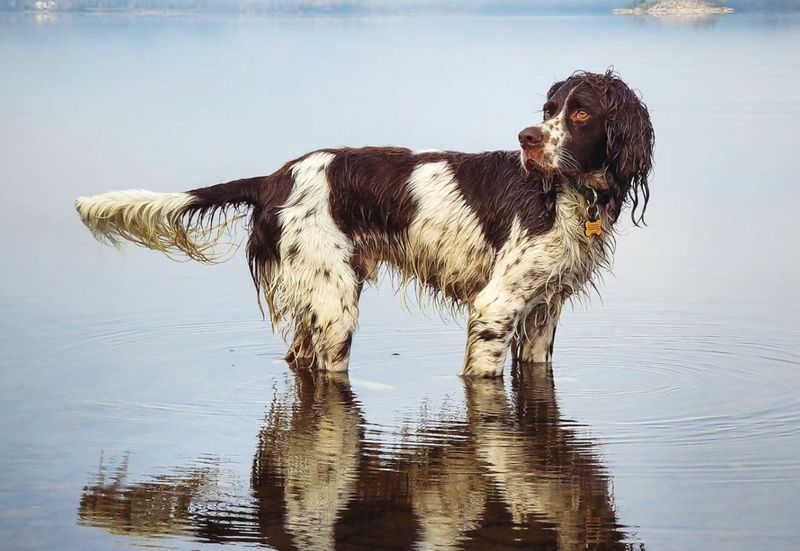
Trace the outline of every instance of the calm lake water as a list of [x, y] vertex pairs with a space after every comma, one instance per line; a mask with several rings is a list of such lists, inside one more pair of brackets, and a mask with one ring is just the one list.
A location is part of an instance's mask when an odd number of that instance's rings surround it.
[[[737, 15], [693, 25], [610, 17], [296, 19], [176, 17], [60, 17], [0, 16], [0, 259], [0, 549], [104, 549], [147, 546], [194, 550], [220, 544], [277, 549], [797, 549], [800, 488], [800, 195], [795, 164], [800, 156], [800, 19]], [[580, 68], [601, 71], [611, 64], [642, 93], [650, 108], [657, 135], [657, 163], [647, 229], [622, 224], [613, 271], [590, 304], [565, 311], [556, 341], [553, 374], [527, 369], [496, 381], [465, 381], [457, 377], [465, 339], [463, 324], [427, 311], [403, 310], [389, 282], [365, 293], [349, 378], [292, 374], [280, 360], [286, 349], [260, 315], [242, 251], [229, 263], [213, 267], [173, 262], [154, 252], [127, 246], [121, 253], [94, 242], [71, 207], [75, 196], [133, 187], [177, 191], [272, 171], [286, 160], [320, 146], [382, 144], [474, 151], [515, 148], [517, 131], [537, 120], [544, 93], [554, 80]]]

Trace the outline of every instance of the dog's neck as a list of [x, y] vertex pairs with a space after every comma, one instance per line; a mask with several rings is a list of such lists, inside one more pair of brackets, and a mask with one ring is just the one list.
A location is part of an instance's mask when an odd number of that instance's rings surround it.
[[610, 192], [611, 187], [607, 179], [606, 172], [597, 172], [582, 174], [575, 178], [569, 178], [565, 177], [567, 184], [584, 197], [589, 204], [595, 204], [601, 207], [608, 203], [611, 197]]
[[620, 184], [606, 167], [600, 170], [571, 176], [561, 175], [559, 183], [559, 187], [563, 189], [571, 188], [582, 197], [587, 205], [595, 204], [607, 215], [610, 223], [615, 222], [617, 218], [628, 189]]

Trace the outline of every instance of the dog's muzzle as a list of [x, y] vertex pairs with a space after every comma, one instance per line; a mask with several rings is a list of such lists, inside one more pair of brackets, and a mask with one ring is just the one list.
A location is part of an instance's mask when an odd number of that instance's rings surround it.
[[539, 126], [531, 126], [520, 132], [518, 137], [522, 151], [522, 157], [523, 163], [528, 167], [530, 162], [544, 169], [549, 169], [549, 156], [544, 152], [545, 134]]

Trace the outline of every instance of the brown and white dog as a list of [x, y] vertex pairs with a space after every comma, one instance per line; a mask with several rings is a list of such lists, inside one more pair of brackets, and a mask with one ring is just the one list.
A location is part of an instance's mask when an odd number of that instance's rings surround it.
[[[551, 362], [555, 328], [565, 300], [590, 288], [597, 269], [607, 266], [613, 245], [612, 226], [630, 199], [633, 222], [639, 224], [649, 197], [648, 178], [652, 163], [653, 131], [646, 106], [617, 75], [579, 72], [550, 87], [544, 107], [544, 121], [520, 132], [521, 151], [498, 151], [473, 154], [456, 152], [415, 152], [403, 148], [375, 147], [318, 150], [289, 162], [271, 175], [229, 182], [183, 193], [157, 193], [141, 190], [119, 191], [76, 200], [78, 213], [97, 238], [116, 243], [122, 238], [143, 246], [205, 262], [219, 260], [214, 248], [232, 220], [226, 215], [250, 210], [247, 254], [253, 280], [270, 311], [273, 326], [293, 335], [287, 362], [332, 371], [346, 371], [358, 318], [358, 301], [364, 282], [376, 280], [381, 265], [390, 267], [403, 284], [413, 280], [438, 303], [467, 308], [468, 341], [462, 375], [501, 376], [509, 347], [515, 359], [526, 362]], [[603, 227], [600, 233], [588, 231], [587, 220]]]

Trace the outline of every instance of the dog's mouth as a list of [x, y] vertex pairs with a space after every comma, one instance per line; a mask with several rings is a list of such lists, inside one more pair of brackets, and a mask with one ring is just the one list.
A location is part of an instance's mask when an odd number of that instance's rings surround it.
[[536, 147], [532, 148], [522, 148], [521, 153], [522, 162], [525, 168], [529, 170], [533, 170], [538, 169], [549, 174], [557, 170], [557, 165], [552, 154], [547, 152], [541, 147]]
[[555, 173], [559, 173], [570, 178], [576, 178], [581, 172], [572, 166], [561, 166], [556, 157], [553, 153], [545, 151], [543, 147], [536, 147], [534, 148], [522, 148], [521, 153], [522, 163], [527, 170], [539, 170], [551, 175]]

